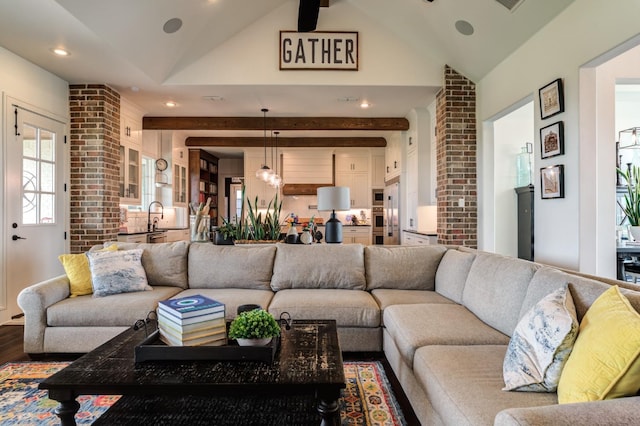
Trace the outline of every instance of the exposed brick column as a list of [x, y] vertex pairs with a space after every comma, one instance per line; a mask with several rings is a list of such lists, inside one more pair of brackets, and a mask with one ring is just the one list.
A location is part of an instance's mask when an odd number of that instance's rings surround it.
[[[448, 66], [445, 66], [444, 85], [442, 90], [438, 93], [436, 102], [437, 158], [437, 196], [438, 214], [437, 229], [439, 244], [461, 245], [477, 248], [477, 200], [476, 135], [476, 93], [475, 84]], [[464, 198], [464, 207], [458, 207], [459, 198]]]
[[70, 246], [72, 254], [87, 251], [92, 245], [116, 239], [119, 225], [119, 196], [118, 185], [119, 181], [120, 139], [120, 95], [108, 86], [96, 84], [70, 85], [69, 103], [71, 120], [70, 137]]

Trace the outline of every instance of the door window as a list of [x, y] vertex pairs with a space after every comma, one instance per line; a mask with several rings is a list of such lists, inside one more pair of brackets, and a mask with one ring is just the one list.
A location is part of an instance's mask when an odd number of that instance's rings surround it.
[[55, 223], [55, 205], [56, 201], [55, 190], [56, 163], [55, 152], [55, 134], [47, 130], [25, 124], [23, 131], [22, 164], [22, 198], [23, 202], [22, 215], [22, 224], [29, 225]]

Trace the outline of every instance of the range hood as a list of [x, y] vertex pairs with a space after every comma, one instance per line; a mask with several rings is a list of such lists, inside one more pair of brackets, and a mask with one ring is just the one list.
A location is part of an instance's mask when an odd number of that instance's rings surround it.
[[282, 190], [283, 195], [316, 195], [317, 187], [329, 186], [333, 186], [333, 155], [331, 152], [305, 151], [296, 151], [292, 150], [284, 153], [282, 159], [282, 177], [285, 183]]
[[282, 189], [283, 195], [317, 195], [317, 188], [321, 187], [330, 186], [334, 186], [333, 182], [329, 183], [319, 184], [287, 184], [286, 182]]

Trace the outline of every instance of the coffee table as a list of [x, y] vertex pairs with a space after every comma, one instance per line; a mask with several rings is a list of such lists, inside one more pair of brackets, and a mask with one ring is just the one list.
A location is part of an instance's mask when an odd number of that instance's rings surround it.
[[116, 395], [148, 397], [155, 396], [177, 398], [211, 396], [245, 398], [249, 395], [278, 398], [288, 395], [313, 395], [321, 425], [336, 425], [340, 423], [338, 401], [341, 390], [346, 386], [342, 358], [336, 330], [336, 322], [332, 320], [293, 320], [289, 330], [282, 329], [280, 349], [272, 363], [253, 361], [152, 361], [136, 364], [134, 360], [134, 348], [146, 338], [145, 329], [129, 329], [91, 352], [81, 357], [65, 368], [41, 382], [38, 388], [47, 390], [49, 398], [60, 402], [55, 411], [63, 426], [75, 424], [75, 415], [79, 408], [76, 398], [80, 395]]

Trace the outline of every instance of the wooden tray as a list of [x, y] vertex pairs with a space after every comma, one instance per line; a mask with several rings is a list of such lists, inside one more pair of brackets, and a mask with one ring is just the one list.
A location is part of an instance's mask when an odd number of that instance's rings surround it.
[[169, 346], [160, 340], [159, 335], [159, 331], [156, 331], [135, 347], [134, 354], [134, 359], [136, 363], [140, 363], [150, 361], [259, 361], [271, 363], [275, 358], [280, 345], [280, 337], [275, 337], [268, 345], [260, 347], [250, 346], [239, 346], [235, 340], [229, 340], [227, 345], [221, 346]]

